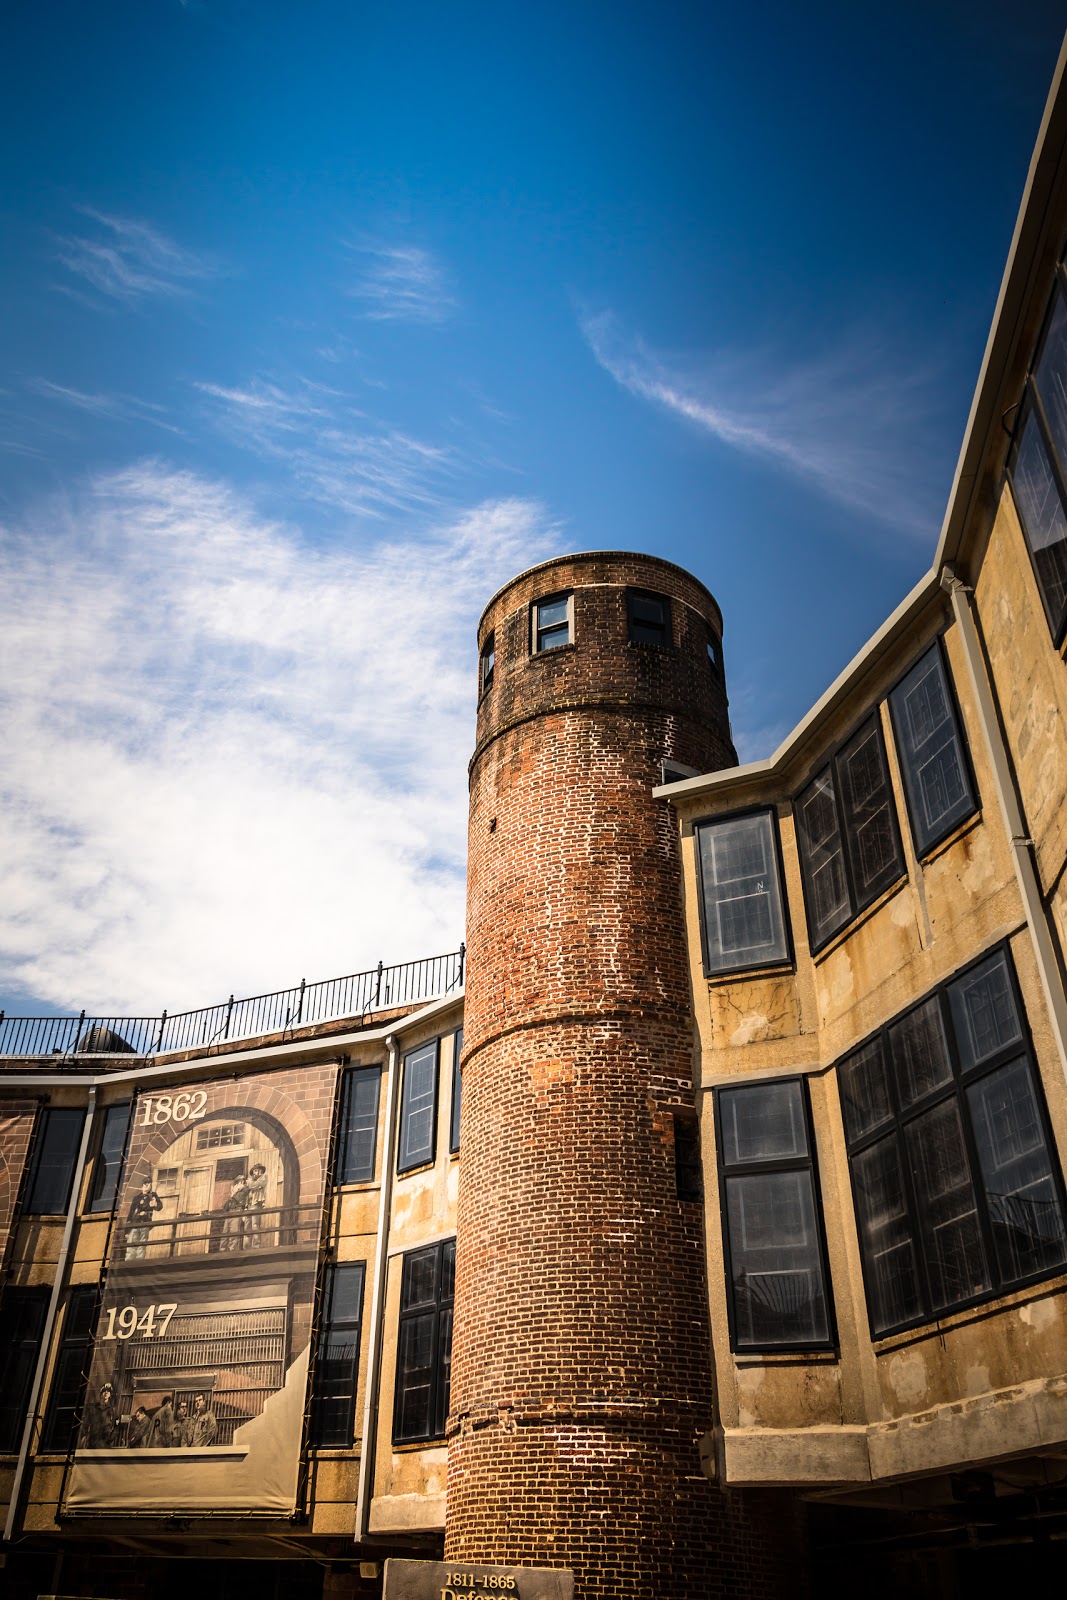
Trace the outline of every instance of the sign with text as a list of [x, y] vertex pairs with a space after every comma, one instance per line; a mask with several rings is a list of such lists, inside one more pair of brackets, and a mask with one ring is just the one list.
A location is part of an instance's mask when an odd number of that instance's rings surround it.
[[574, 1580], [570, 1570], [511, 1566], [490, 1566], [471, 1562], [443, 1563], [390, 1558], [386, 1561], [383, 1600], [497, 1600], [501, 1597], [510, 1597], [514, 1600], [573, 1600]]
[[155, 1083], [136, 1095], [92, 1357], [86, 1403], [64, 1506], [66, 1510], [293, 1512], [295, 1505], [329, 1146], [338, 1067], [313, 1065], [169, 1088]]

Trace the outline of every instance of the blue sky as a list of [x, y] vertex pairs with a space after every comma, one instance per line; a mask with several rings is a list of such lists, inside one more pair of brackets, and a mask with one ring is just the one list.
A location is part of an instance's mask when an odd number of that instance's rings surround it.
[[462, 936], [466, 769], [473, 733], [476, 617], [492, 590], [523, 566], [567, 549], [637, 548], [680, 562], [707, 583], [723, 606], [733, 720], [743, 758], [767, 755], [930, 563], [1064, 18], [1058, 5], [964, 3], [737, 7], [708, 3], [463, 4], [139, 0], [129, 4], [56, 2], [12, 9], [5, 36], [0, 474], [0, 711], [7, 735], [0, 795], [0, 1004], [11, 1010], [170, 1010], [454, 947]]

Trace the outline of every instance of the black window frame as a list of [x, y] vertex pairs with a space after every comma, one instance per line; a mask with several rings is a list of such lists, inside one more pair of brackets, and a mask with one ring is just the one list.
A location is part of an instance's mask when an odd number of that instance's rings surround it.
[[74, 1447], [85, 1403], [93, 1344], [101, 1293], [100, 1285], [77, 1285], [68, 1290], [61, 1335], [57, 1345], [48, 1401], [45, 1411], [40, 1444], [40, 1453], [68, 1455]]
[[[818, 954], [881, 897], [897, 887], [907, 877], [907, 863], [904, 855], [899, 816], [879, 704], [860, 720], [791, 800], [802, 885], [810, 954]], [[875, 729], [883, 769], [889, 814], [894, 834], [897, 858], [893, 875], [887, 875], [861, 897], [856, 891], [854, 857], [857, 851], [856, 837], [849, 830], [849, 819], [842, 801], [841, 766], [850, 748], [869, 727]], [[825, 933], [818, 935], [814, 927], [812, 869], [802, 822], [802, 806], [807, 796], [829, 777], [840, 842], [840, 852], [847, 903], [845, 915]]]
[[[412, 1048], [404, 1054], [402, 1065], [402, 1079], [397, 1144], [397, 1174], [402, 1175], [433, 1163], [436, 1158], [440, 1084], [440, 1036]], [[433, 1054], [433, 1092], [430, 1125], [429, 1145], [420, 1146], [415, 1152], [405, 1152], [406, 1134], [411, 1114], [411, 1076], [408, 1063], [415, 1057], [432, 1048]]]
[[[630, 643], [654, 649], [669, 651], [674, 649], [672, 609], [670, 597], [657, 592], [629, 586], [626, 590], [626, 614], [628, 639]], [[637, 602], [650, 602], [660, 607], [662, 614], [659, 623], [651, 623], [635, 615]], [[641, 637], [640, 629], [658, 630], [659, 638]]]
[[[931, 1323], [1067, 1272], [1067, 1193], [1057, 1145], [1049, 1117], [1041, 1074], [1008, 940], [987, 949], [873, 1033], [834, 1063], [839, 1088], [853, 1208], [871, 1340], [876, 1341]], [[1020, 1063], [1025, 1066], [1064, 1233], [1063, 1254], [1058, 1262], [1015, 1277], [998, 1270], [998, 1255], [970, 1104], [969, 1090]], [[984, 1262], [990, 1277], [989, 1287], [943, 1304], [937, 1303], [923, 1230], [924, 1209], [917, 1195], [914, 1165], [908, 1154], [906, 1129], [950, 1102], [957, 1108]], [[857, 1189], [855, 1160], [891, 1139], [894, 1143], [921, 1307], [917, 1314], [875, 1325], [877, 1297]], [[951, 993], [975, 970], [1003, 955], [1019, 1032], [1015, 1037], [970, 1066], [961, 1059]], [[945, 1042], [949, 1076], [903, 1106], [895, 1081], [889, 1034], [934, 1001]], [[852, 1101], [841, 1072], [877, 1042], [881, 1047], [881, 1066], [889, 1114], [854, 1135], [850, 1135], [848, 1106]]]
[[[791, 919], [785, 879], [778, 813], [775, 806], [762, 806], [701, 818], [694, 822], [693, 831], [699, 893], [698, 904], [704, 977], [717, 978], [740, 972], [789, 970], [795, 963]], [[783, 954], [778, 957], [714, 965], [709, 938], [707, 896], [701, 837], [701, 830], [758, 817], [770, 818], [772, 862], [777, 874], [777, 897], [782, 929]]]
[[495, 673], [495, 631], [491, 631], [482, 646], [479, 658], [479, 698], [491, 690]]
[[[115, 1206], [132, 1116], [132, 1101], [115, 1101], [104, 1107], [101, 1132], [93, 1165], [92, 1177], [85, 1209], [87, 1214], [110, 1213]], [[115, 1141], [114, 1134], [121, 1124], [121, 1141]], [[109, 1135], [113, 1141], [109, 1148]]]
[[[393, 1445], [431, 1442], [444, 1437], [449, 1404], [456, 1240], [451, 1238], [405, 1253], [402, 1259], [400, 1306], [397, 1334], [396, 1376], [394, 1388]], [[407, 1331], [418, 1320], [428, 1321], [432, 1354], [430, 1364], [412, 1370], [420, 1376], [418, 1385], [406, 1385], [403, 1358], [408, 1338]], [[405, 1428], [403, 1420], [405, 1398], [411, 1388], [427, 1387], [426, 1427]], [[433, 1294], [415, 1302], [411, 1298], [416, 1264], [430, 1257], [434, 1257]]]
[[[21, 1210], [23, 1215], [65, 1215], [69, 1209], [86, 1115], [85, 1107], [45, 1106], [42, 1110], [36, 1127], [25, 1192]], [[45, 1162], [49, 1159], [49, 1141], [51, 1130], [60, 1128], [65, 1124], [75, 1133], [67, 1154], [68, 1160], [56, 1191], [56, 1198], [61, 1191], [65, 1198], [59, 1206], [43, 1205], [42, 1200], [51, 1200], [54, 1195], [39, 1193], [51, 1179]], [[55, 1160], [52, 1165], [58, 1172], [60, 1164]]]
[[462, 1086], [461, 1058], [463, 1041], [463, 1028], [461, 1025], [452, 1035], [453, 1060], [452, 1065], [452, 1085], [450, 1109], [450, 1123], [449, 1154], [455, 1154], [459, 1152], [461, 1144]]
[[[378, 1121], [380, 1110], [380, 1095], [383, 1066], [379, 1063], [347, 1067], [343, 1076], [340, 1136], [338, 1144], [336, 1182], [338, 1186], [373, 1183], [377, 1170]], [[374, 1091], [374, 1109], [370, 1132], [370, 1159], [353, 1173], [353, 1148], [361, 1133], [365, 1133], [367, 1129], [353, 1127], [355, 1093], [358, 1087], [368, 1086], [373, 1082]]]
[[1033, 419], [1063, 517], [1067, 523], [1067, 462], [1058, 454], [1045, 405], [1036, 378], [1057, 308], [1067, 314], [1067, 272], [1062, 261], [1055, 269], [1053, 286], [1028, 371], [1016, 418], [1006, 466], [1006, 472], [1042, 605], [1054, 644], [1059, 650], [1067, 636], [1067, 584], [1058, 612], [1054, 609], [1044, 582], [1020, 492], [1016, 483], [1016, 466], [1028, 424]]
[[[981, 802], [960, 706], [942, 635], [938, 635], [900, 677], [888, 694], [887, 699], [910, 831], [917, 858], [923, 860], [957, 829], [961, 827], [981, 810]], [[913, 800], [913, 780], [901, 716], [896, 703], [906, 681], [928, 656], [935, 653], [939, 661], [947, 706], [959, 754], [962, 775], [969, 790], [969, 807], [953, 815], [949, 821], [933, 831], [923, 843], [916, 822], [917, 798]]]
[[716, 682], [722, 687], [725, 683], [725, 673], [721, 638], [715, 631], [709, 622], [707, 628], [707, 653], [709, 664]]
[[51, 1289], [44, 1286], [19, 1287], [8, 1285], [0, 1298], [0, 1455], [14, 1455], [18, 1453], [25, 1424], [34, 1377], [40, 1354]]
[[695, 1111], [681, 1110], [672, 1113], [673, 1129], [675, 1191], [676, 1200], [683, 1203], [700, 1202], [703, 1198], [702, 1164], [699, 1120]]
[[[535, 656], [550, 655], [573, 644], [575, 640], [574, 590], [564, 590], [541, 596], [532, 602], [530, 608], [530, 653]], [[566, 603], [566, 617], [564, 621], [542, 625], [540, 618], [541, 608], [562, 602]], [[566, 637], [559, 638], [558, 642], [546, 643], [548, 639], [554, 639], [564, 632]]]
[[[323, 1313], [318, 1332], [309, 1431], [309, 1447], [314, 1449], [353, 1448], [355, 1439], [363, 1316], [366, 1286], [366, 1261], [328, 1263], [323, 1288]], [[339, 1317], [335, 1314], [339, 1283], [346, 1278], [358, 1282], [356, 1315]], [[330, 1342], [342, 1338], [349, 1336], [343, 1355], [334, 1357]]]
[[[730, 1347], [735, 1354], [836, 1351], [838, 1340], [834, 1298], [827, 1243], [816, 1145], [807, 1075], [798, 1073], [759, 1077], [740, 1076], [736, 1082], [719, 1085], [713, 1092], [719, 1205], [723, 1247]], [[789, 1172], [807, 1172], [810, 1179], [817, 1254], [828, 1331], [825, 1339], [744, 1340], [739, 1332], [730, 1231], [729, 1181], [741, 1177], [757, 1177]], [[725, 1151], [723, 1101], [730, 1093], [752, 1088], [783, 1087], [799, 1085], [807, 1150], [803, 1155], [728, 1161]]]

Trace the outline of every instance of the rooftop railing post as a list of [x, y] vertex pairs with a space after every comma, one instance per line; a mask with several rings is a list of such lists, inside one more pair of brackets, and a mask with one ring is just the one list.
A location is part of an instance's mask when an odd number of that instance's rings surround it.
[[84, 1009], [80, 1012], [74, 1042], [71, 1048], [70, 1054], [74, 1054], [77, 1050], [85, 1020], [86, 1014]]
[[157, 1052], [161, 1051], [164, 1032], [168, 1014], [166, 1009], [164, 1009], [160, 1021], [160, 1025], [158, 1037], [155, 1048]]
[[234, 1005], [234, 997], [232, 993], [228, 1001], [224, 1032], [224, 1037], [228, 1037]]
[[377, 977], [375, 995], [375, 1006], [379, 1006], [380, 1000], [381, 989], [383, 970], [383, 962], [379, 961], [377, 969]]
[[299, 996], [296, 1014], [296, 1024], [300, 1023], [302, 1019], [302, 1014], [306, 984], [306, 980], [302, 977], [299, 987]]
[[461, 942], [459, 949], [459, 986], [462, 986], [464, 982], [465, 956], [465, 942]]

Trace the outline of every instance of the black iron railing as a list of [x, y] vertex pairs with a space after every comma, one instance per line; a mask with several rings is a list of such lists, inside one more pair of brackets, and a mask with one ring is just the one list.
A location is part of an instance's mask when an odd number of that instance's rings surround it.
[[0, 1056], [147, 1055], [196, 1048], [263, 1034], [291, 1030], [437, 998], [463, 986], [466, 948], [461, 944], [458, 951], [388, 967], [380, 962], [376, 969], [309, 984], [303, 980], [292, 988], [240, 1000], [231, 995], [227, 1001], [197, 1010], [146, 1017], [93, 1016], [83, 1011], [79, 1016], [53, 1017], [7, 1016], [0, 1010]]

